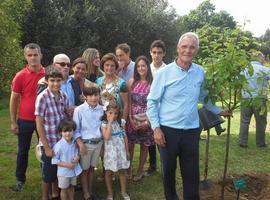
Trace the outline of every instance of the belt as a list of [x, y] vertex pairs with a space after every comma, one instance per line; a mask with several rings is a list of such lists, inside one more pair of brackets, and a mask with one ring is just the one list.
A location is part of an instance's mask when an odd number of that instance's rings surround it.
[[83, 141], [83, 143], [93, 144], [97, 144], [103, 140], [102, 138], [93, 138], [91, 139], [85, 139], [81, 140]]

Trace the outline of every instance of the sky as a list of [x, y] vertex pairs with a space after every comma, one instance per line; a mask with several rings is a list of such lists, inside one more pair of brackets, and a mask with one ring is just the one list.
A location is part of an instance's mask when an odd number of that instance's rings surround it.
[[[234, 17], [234, 20], [243, 28], [244, 23], [246, 20], [246, 24], [244, 29], [252, 32], [254, 36], [258, 37], [264, 34], [267, 29], [270, 28], [270, 0], [211, 0], [211, 3], [215, 5], [216, 11], [224, 10]], [[199, 4], [203, 3], [203, 0], [168, 0], [169, 4], [174, 7], [179, 15], [183, 15], [188, 14], [192, 10], [197, 8]]]

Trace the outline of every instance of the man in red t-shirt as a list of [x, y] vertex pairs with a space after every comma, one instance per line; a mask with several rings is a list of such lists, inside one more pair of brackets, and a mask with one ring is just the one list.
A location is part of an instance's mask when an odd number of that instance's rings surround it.
[[[10, 102], [11, 131], [18, 136], [18, 149], [16, 169], [16, 177], [17, 179], [16, 184], [10, 188], [14, 191], [21, 191], [22, 188], [26, 180], [26, 176], [25, 175], [28, 163], [28, 155], [30, 147], [32, 135], [36, 128], [34, 111], [35, 109], [35, 102], [37, 95], [37, 84], [39, 80], [43, 77], [45, 73], [45, 69], [41, 64], [41, 60], [42, 56], [40, 46], [34, 43], [28, 43], [24, 48], [24, 56], [27, 62], [27, 64], [24, 69], [23, 69], [16, 74], [12, 82]], [[19, 113], [17, 119], [17, 113], [19, 107]]]

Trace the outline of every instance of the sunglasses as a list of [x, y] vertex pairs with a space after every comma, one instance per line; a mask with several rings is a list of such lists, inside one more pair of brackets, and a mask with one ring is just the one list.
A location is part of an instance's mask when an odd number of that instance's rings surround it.
[[71, 67], [71, 64], [70, 63], [60, 62], [56, 62], [56, 64], [58, 64], [62, 67], [68, 66], [66, 67]]

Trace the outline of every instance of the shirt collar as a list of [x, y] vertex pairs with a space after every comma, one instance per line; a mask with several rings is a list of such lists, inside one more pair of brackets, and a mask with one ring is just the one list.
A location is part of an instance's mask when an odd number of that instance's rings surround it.
[[90, 109], [94, 110], [98, 109], [100, 105], [98, 104], [94, 107], [90, 106], [85, 100], [84, 105], [85, 106]]
[[177, 67], [178, 68], [183, 72], [190, 72], [195, 70], [194, 62], [193, 64], [192, 62], [188, 70], [183, 69], [182, 67], [177, 64], [177, 57], [174, 62], [175, 62], [175, 64]]
[[26, 65], [27, 72], [30, 74], [33, 73], [41, 74], [39, 73], [45, 73], [45, 68], [41, 65], [39, 66], [41, 66], [39, 70], [39, 71], [36, 72], [31, 69], [29, 65]]

